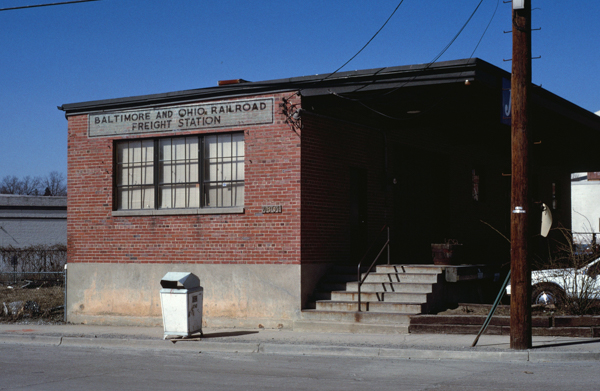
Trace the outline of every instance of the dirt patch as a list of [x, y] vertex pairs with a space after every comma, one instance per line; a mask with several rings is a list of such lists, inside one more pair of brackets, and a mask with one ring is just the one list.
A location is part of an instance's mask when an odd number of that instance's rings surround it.
[[[460, 303], [457, 308], [451, 309], [438, 313], [438, 315], [482, 315], [487, 316], [491, 309], [492, 305], [482, 304], [476, 304]], [[569, 315], [564, 309], [558, 308], [553, 305], [544, 306], [538, 305], [534, 305], [532, 308], [532, 316], [564, 316]], [[510, 316], [510, 305], [499, 305], [493, 316]]]
[[60, 286], [56, 286], [32, 288], [22, 288], [16, 287], [0, 286], [0, 322], [5, 323], [22, 321], [26, 320], [58, 323], [64, 321], [64, 288]]

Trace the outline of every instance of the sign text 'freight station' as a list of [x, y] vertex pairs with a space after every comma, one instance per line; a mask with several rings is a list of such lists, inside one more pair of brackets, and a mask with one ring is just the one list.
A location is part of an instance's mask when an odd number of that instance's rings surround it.
[[94, 114], [89, 114], [89, 133], [90, 137], [140, 133], [165, 132], [183, 130], [212, 128], [266, 124], [273, 122], [273, 99], [260, 99], [233, 101], [224, 101], [202, 104], [118, 112]]

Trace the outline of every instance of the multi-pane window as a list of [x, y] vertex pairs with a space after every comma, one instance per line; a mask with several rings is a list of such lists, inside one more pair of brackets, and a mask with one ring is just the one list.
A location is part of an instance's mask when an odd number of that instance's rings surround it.
[[240, 205], [244, 205], [244, 143], [243, 134], [237, 133], [235, 134], [230, 134], [207, 136], [204, 141], [204, 206], [211, 207], [223, 207]]
[[116, 210], [235, 207], [244, 205], [244, 137], [242, 133], [203, 136], [191, 136], [117, 142], [116, 147]]
[[160, 208], [198, 208], [200, 204], [199, 195], [200, 195], [198, 161], [199, 150], [198, 146], [200, 138], [196, 137], [184, 137], [159, 139], [159, 192]]
[[137, 140], [135, 141], [128, 141], [117, 144], [117, 163], [116, 168], [117, 172], [116, 185], [117, 189], [116, 193], [117, 205], [117, 209], [150, 209], [155, 208], [154, 167], [154, 140]]

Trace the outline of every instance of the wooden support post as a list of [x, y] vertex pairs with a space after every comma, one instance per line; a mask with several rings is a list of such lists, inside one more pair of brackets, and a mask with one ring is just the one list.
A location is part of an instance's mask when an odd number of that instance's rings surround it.
[[528, 221], [531, 216], [531, 212], [529, 197], [529, 164], [528, 99], [531, 82], [531, 0], [524, 0], [524, 8], [512, 10], [512, 24], [513, 46], [511, 87], [512, 111], [512, 131], [511, 135], [512, 157], [511, 218], [511, 286], [510, 348], [515, 349], [529, 349], [532, 343], [531, 318], [531, 275], [527, 244], [528, 238]]

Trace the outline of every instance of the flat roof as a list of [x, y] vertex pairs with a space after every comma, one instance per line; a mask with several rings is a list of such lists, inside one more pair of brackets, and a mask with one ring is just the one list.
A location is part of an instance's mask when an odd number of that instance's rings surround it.
[[[415, 87], [428, 85], [457, 84], [467, 81], [482, 84], [494, 89], [501, 89], [501, 79], [510, 79], [510, 73], [478, 58], [466, 59], [423, 64], [368, 69], [254, 82], [226, 83], [217, 86], [164, 93], [64, 104], [57, 109], [64, 111], [66, 116], [108, 111], [122, 110], [147, 107], [153, 107], [211, 100], [293, 91], [298, 91], [300, 95], [306, 97], [325, 96], [333, 94], [358, 94], [372, 91], [395, 90], [408, 87]], [[534, 104], [552, 112], [563, 115], [587, 127], [600, 132], [600, 117], [538, 86], [530, 91]]]
[[44, 196], [22, 195], [0, 194], [0, 209], [54, 209], [67, 210], [67, 196]]

